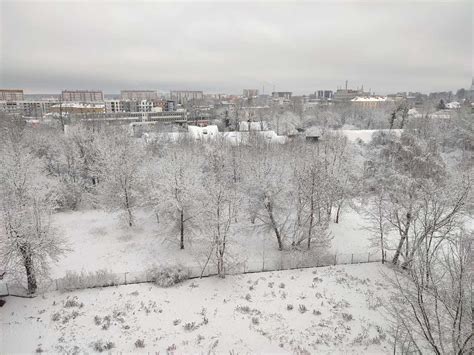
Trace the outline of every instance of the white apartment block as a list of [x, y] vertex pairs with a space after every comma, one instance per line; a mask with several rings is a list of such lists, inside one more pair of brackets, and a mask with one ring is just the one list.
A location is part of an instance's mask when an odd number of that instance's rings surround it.
[[107, 113], [123, 112], [124, 111], [122, 101], [120, 100], [105, 100], [105, 109]]

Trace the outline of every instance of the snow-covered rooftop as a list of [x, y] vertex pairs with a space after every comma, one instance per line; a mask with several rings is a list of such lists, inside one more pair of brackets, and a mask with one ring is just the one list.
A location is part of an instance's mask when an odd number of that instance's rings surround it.
[[359, 96], [354, 98], [350, 101], [355, 102], [385, 102], [388, 100], [386, 96]]

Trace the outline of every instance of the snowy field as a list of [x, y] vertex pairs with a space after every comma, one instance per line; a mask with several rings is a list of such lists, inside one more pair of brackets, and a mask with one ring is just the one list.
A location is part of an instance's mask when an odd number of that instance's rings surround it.
[[[194, 252], [196, 246], [191, 243], [185, 250], [180, 250], [178, 245], [169, 241], [170, 233], [162, 229], [162, 225], [157, 224], [155, 215], [151, 212], [141, 211], [137, 215], [137, 227], [131, 228], [124, 226], [116, 214], [97, 210], [61, 213], [55, 214], [55, 221], [58, 228], [68, 240], [71, 250], [56, 264], [52, 266], [52, 278], [62, 278], [68, 270], [79, 271], [95, 271], [101, 269], [107, 269], [115, 273], [132, 272], [141, 272], [147, 269], [151, 264], [162, 265], [182, 264], [189, 266], [197, 266], [202, 258]], [[264, 232], [251, 226], [247, 220], [236, 227], [235, 237], [229, 247], [230, 253], [246, 257], [244, 261], [250, 264], [261, 264], [267, 261], [278, 259], [281, 253], [277, 249], [275, 238], [271, 232]], [[343, 254], [377, 252], [379, 251], [369, 247], [368, 232], [362, 228], [368, 223], [357, 213], [349, 209], [343, 213], [339, 224], [331, 223], [330, 230], [334, 237], [330, 252]]]
[[170, 288], [160, 288], [151, 284], [143, 284], [84, 290], [67, 293], [53, 292], [31, 299], [9, 297], [0, 314], [0, 354], [29, 353], [41, 350], [50, 353], [94, 352], [100, 349], [121, 352], [200, 353], [296, 353], [300, 354], [323, 353], [383, 354], [392, 352], [388, 342], [387, 323], [381, 312], [387, 290], [382, 273], [391, 271], [379, 264], [365, 264], [229, 276], [224, 279], [215, 277], [191, 280]]

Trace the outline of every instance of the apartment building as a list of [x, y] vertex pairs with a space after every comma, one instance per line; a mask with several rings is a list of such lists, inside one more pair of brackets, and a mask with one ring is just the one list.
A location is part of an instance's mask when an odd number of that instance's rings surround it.
[[62, 101], [79, 102], [87, 102], [104, 101], [104, 96], [102, 91], [96, 90], [63, 90], [61, 95]]
[[146, 100], [150, 101], [157, 100], [158, 96], [156, 91], [148, 90], [122, 90], [121, 93], [121, 100], [135, 100], [139, 101]]
[[191, 102], [195, 103], [196, 102], [203, 100], [204, 96], [202, 91], [177, 90], [179, 91], [171, 91], [170, 94], [170, 99], [182, 105]]
[[255, 89], [244, 89], [243, 92], [243, 97], [246, 98], [254, 98], [258, 96], [259, 92], [259, 90]]
[[24, 99], [24, 94], [23, 90], [17, 89], [0, 89], [0, 101], [23, 101]]

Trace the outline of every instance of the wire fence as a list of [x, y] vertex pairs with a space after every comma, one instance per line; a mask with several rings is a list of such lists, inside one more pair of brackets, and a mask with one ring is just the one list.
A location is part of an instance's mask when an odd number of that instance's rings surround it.
[[[134, 272], [114, 273], [103, 270], [95, 272], [70, 273], [63, 278], [49, 280], [41, 282], [34, 295], [29, 295], [26, 286], [16, 283], [0, 281], [0, 297], [10, 296], [23, 297], [34, 297], [40, 294], [57, 291], [68, 291], [92, 288], [148, 283], [153, 281], [153, 274], [148, 271]], [[247, 261], [226, 266], [225, 275], [233, 275], [286, 270], [342, 265], [371, 263], [383, 261], [380, 253], [323, 254], [319, 255], [312, 252], [281, 252], [277, 258]], [[187, 275], [189, 279], [214, 276], [218, 274], [216, 266], [209, 263], [204, 269], [198, 265], [192, 266], [179, 266], [182, 272]], [[389, 257], [385, 251], [385, 261]]]

